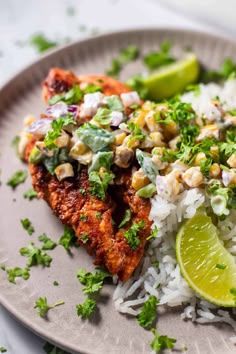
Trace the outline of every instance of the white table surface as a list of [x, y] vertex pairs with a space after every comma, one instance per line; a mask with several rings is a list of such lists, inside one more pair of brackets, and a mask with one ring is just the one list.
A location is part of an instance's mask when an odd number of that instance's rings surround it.
[[[159, 0], [39, 0], [0, 0], [0, 86], [22, 68], [39, 56], [36, 50], [26, 43], [34, 33], [43, 32], [49, 39], [61, 41], [67, 37], [74, 40], [90, 35], [97, 31], [102, 32], [117, 29], [122, 29], [136, 27], [158, 27], [162, 26], [171, 27], [180, 27], [205, 30], [216, 32], [217, 29], [214, 30], [205, 24], [200, 24], [164, 7], [159, 2]], [[0, 305], [0, 346], [7, 347], [7, 354], [44, 354], [42, 347], [45, 341], [33, 334], [19, 323]], [[68, 8], [74, 8], [73, 15], [69, 15]]]

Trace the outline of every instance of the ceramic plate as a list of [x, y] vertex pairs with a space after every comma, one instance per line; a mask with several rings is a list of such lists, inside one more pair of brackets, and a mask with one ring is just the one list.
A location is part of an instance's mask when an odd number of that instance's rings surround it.
[[[202, 63], [211, 68], [218, 68], [225, 56], [236, 57], [236, 44], [226, 39], [214, 37], [203, 33], [180, 30], [150, 29], [127, 31], [103, 35], [81, 41], [56, 50], [44, 56], [10, 80], [0, 91], [0, 165], [1, 171], [0, 254], [0, 264], [10, 268], [18, 266], [24, 267], [26, 259], [19, 254], [19, 249], [32, 240], [38, 245], [37, 236], [45, 232], [54, 240], [58, 240], [62, 234], [63, 228], [44, 201], [40, 200], [29, 201], [23, 198], [23, 194], [30, 186], [30, 177], [14, 191], [5, 183], [16, 170], [28, 168], [16, 156], [11, 144], [13, 137], [17, 135], [22, 127], [22, 118], [29, 113], [37, 115], [45, 109], [41, 99], [41, 83], [50, 68], [56, 66], [72, 70], [79, 74], [96, 73], [103, 73], [117, 55], [120, 49], [134, 43], [144, 53], [156, 48], [164, 40], [171, 40], [174, 44], [174, 54], [179, 55], [183, 48], [190, 46], [197, 54]], [[47, 340], [73, 353], [101, 354], [105, 352], [109, 353], [138, 354], [151, 352], [149, 344], [153, 337], [151, 333], [142, 329], [134, 319], [116, 312], [112, 301], [113, 285], [106, 285], [102, 291], [99, 303], [99, 312], [92, 321], [83, 321], [76, 315], [76, 305], [85, 299], [76, 276], [76, 270], [82, 267], [93, 271], [92, 258], [81, 248], [74, 248], [70, 257], [63, 248], [59, 245], [55, 250], [49, 251], [53, 258], [50, 268], [32, 267], [30, 280], [26, 281], [17, 278], [16, 285], [9, 283], [5, 272], [0, 269], [0, 301], [11, 313], [27, 327]], [[177, 338], [179, 349], [182, 344], [188, 346], [188, 352], [192, 354], [206, 354], [210, 353], [221, 354], [235, 353], [235, 347], [227, 340], [234, 332], [226, 325], [195, 325], [190, 322], [185, 322], [180, 319], [181, 309], [163, 311], [158, 320], [158, 327], [161, 333]], [[50, 311], [47, 320], [40, 318], [34, 308], [35, 300], [41, 296], [46, 296], [50, 304], [63, 299], [66, 304]], [[122, 75], [122, 79], [128, 78], [130, 74], [138, 73], [142, 69], [141, 62], [138, 61], [127, 66]], [[30, 237], [23, 229], [20, 222], [24, 218], [29, 218], [37, 231]], [[59, 282], [59, 286], [52, 285], [55, 280]]]

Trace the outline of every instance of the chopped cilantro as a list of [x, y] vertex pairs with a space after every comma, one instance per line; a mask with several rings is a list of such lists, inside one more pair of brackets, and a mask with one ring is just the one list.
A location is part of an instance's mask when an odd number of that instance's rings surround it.
[[151, 295], [145, 302], [140, 312], [137, 317], [137, 322], [138, 320], [139, 325], [145, 328], [150, 327], [155, 319], [157, 314], [157, 306], [159, 302], [158, 300], [155, 296]]
[[12, 269], [7, 269], [8, 278], [9, 282], [14, 283], [15, 283], [15, 278], [17, 277], [21, 277], [25, 280], [29, 279], [30, 275], [29, 268], [24, 268], [16, 267]]
[[128, 245], [129, 245], [132, 250], [136, 250], [140, 243], [140, 238], [138, 237], [138, 233], [141, 229], [145, 227], [145, 222], [146, 221], [142, 220], [139, 222], [134, 222], [132, 226], [131, 226], [129, 230], [125, 231], [123, 235], [127, 240]]
[[53, 283], [54, 286], [59, 286], [59, 282], [55, 280]]
[[80, 220], [84, 222], [88, 221], [87, 220], [87, 216], [85, 214], [81, 214], [80, 216]]
[[101, 91], [101, 87], [90, 84], [83, 90], [82, 91], [78, 85], [74, 85], [70, 90], [63, 94], [57, 94], [50, 98], [49, 103], [51, 105], [55, 104], [59, 102], [64, 102], [68, 105], [78, 104], [83, 98], [84, 94], [88, 93], [92, 93], [96, 92]]
[[143, 76], [140, 74], [132, 76], [126, 83], [128, 87], [129, 86], [133, 91], [137, 91], [142, 99], [146, 99], [148, 95], [148, 90], [145, 86], [143, 82]]
[[106, 192], [108, 185], [113, 179], [114, 178], [114, 174], [110, 172], [104, 172], [101, 177], [97, 171], [91, 171], [89, 174], [89, 180], [88, 178], [91, 187], [89, 187], [89, 189], [90, 193], [103, 201], [105, 201], [106, 197]]
[[73, 115], [69, 113], [64, 117], [60, 117], [57, 119], [52, 121], [52, 129], [48, 131], [44, 140], [44, 141], [46, 148], [51, 149], [53, 149], [57, 147], [55, 143], [55, 141], [61, 134], [61, 132], [62, 128], [70, 124], [76, 124], [73, 118]]
[[145, 135], [143, 133], [141, 128], [137, 123], [133, 122], [129, 122], [127, 123], [128, 129], [129, 129], [131, 134], [130, 137], [128, 144], [128, 147], [132, 144], [133, 140], [143, 140], [145, 139]]
[[40, 33], [33, 35], [30, 39], [29, 44], [30, 44], [36, 48], [39, 53], [41, 53], [49, 49], [57, 46], [58, 44], [57, 42], [47, 39], [45, 35]]
[[167, 41], [160, 43], [160, 50], [158, 51], [154, 51], [147, 54], [144, 58], [144, 64], [151, 70], [156, 69], [167, 64], [173, 63], [176, 60], [170, 54], [171, 42]]
[[145, 239], [148, 240], [158, 237], [156, 236], [158, 236], [159, 228], [156, 226], [154, 226], [152, 230], [150, 235]]
[[84, 245], [85, 244], [89, 241], [89, 239], [88, 234], [84, 233], [81, 235], [80, 234], [80, 239]]
[[30, 188], [30, 189], [26, 191], [23, 195], [24, 198], [27, 199], [31, 200], [38, 197], [37, 192], [32, 188]]
[[7, 181], [7, 185], [12, 187], [13, 189], [19, 185], [19, 184], [24, 183], [27, 177], [27, 172], [25, 171], [20, 170], [16, 172], [12, 175], [12, 177]]
[[23, 219], [20, 220], [23, 227], [28, 233], [30, 235], [32, 235], [33, 234], [35, 230], [33, 226], [32, 225], [31, 221], [27, 218]]
[[205, 70], [207, 71], [203, 72], [203, 76], [201, 81], [206, 82], [215, 81], [215, 82], [219, 81], [226, 80], [229, 78], [231, 78], [235, 77], [236, 73], [236, 63], [233, 62], [231, 58], [226, 58], [223, 62], [221, 66], [219, 71], [211, 71]]
[[99, 107], [95, 115], [94, 114], [93, 120], [94, 120], [102, 125], [106, 125], [110, 124], [111, 120], [112, 120], [112, 116], [111, 115], [112, 111], [109, 109], [101, 107]]
[[213, 159], [212, 158], [208, 158], [206, 159], [201, 159], [200, 162], [200, 170], [205, 177], [208, 177], [209, 175], [210, 168], [213, 162]]
[[80, 269], [77, 273], [77, 277], [80, 282], [84, 286], [82, 290], [85, 294], [92, 294], [90, 293], [98, 292], [102, 287], [105, 279], [111, 277], [111, 274], [104, 270], [100, 270], [95, 272], [95, 273], [88, 272], [84, 269]]
[[77, 310], [77, 315], [82, 317], [82, 319], [87, 319], [91, 317], [91, 316], [94, 312], [96, 308], [96, 301], [94, 299], [86, 298], [84, 302], [83, 303], [76, 306]]
[[[98, 92], [102, 92], [102, 87], [98, 85], [89, 84], [83, 89], [83, 93], [85, 94]], [[98, 82], [102, 82], [104, 81], [99, 81], [98, 79]]]
[[150, 345], [151, 345], [151, 348], [157, 353], [158, 353], [162, 350], [167, 349], [173, 349], [175, 342], [176, 344], [176, 339], [172, 338], [170, 338], [167, 336], [160, 335], [156, 329], [154, 328], [152, 328], [152, 333], [154, 334], [154, 338]]
[[124, 107], [120, 99], [117, 95], [112, 95], [104, 98], [104, 100], [108, 107], [111, 111], [117, 111], [122, 112], [124, 111]]
[[1, 267], [0, 265], [0, 269], [4, 271], [6, 271], [6, 267], [7, 266], [3, 265]]
[[102, 213], [101, 212], [97, 212], [95, 215], [98, 220], [101, 220], [102, 218]]
[[57, 245], [58, 244], [49, 238], [48, 237], [44, 232], [43, 234], [38, 237], [38, 240], [42, 242], [43, 242], [42, 250], [50, 250], [54, 249]]
[[223, 264], [216, 264], [216, 268], [222, 270], [226, 269], [227, 266]]
[[107, 69], [105, 73], [110, 76], [116, 78], [117, 78], [120, 73], [122, 69], [122, 65], [118, 59], [113, 59], [111, 63], [111, 67], [108, 69]]
[[64, 226], [64, 232], [59, 241], [59, 244], [63, 246], [68, 252], [70, 251], [70, 247], [76, 243], [77, 241], [77, 239], [75, 233], [73, 229], [67, 226]]
[[20, 253], [23, 257], [24, 256], [28, 257], [28, 261], [27, 261], [26, 265], [30, 267], [36, 265], [42, 265], [48, 267], [49, 267], [52, 260], [52, 259], [48, 254], [44, 252], [40, 249], [35, 246], [31, 241], [27, 246], [20, 249]]
[[131, 217], [131, 211], [132, 210], [129, 209], [125, 210], [124, 218], [123, 219], [119, 225], [118, 227], [120, 228], [124, 227], [127, 223], [128, 222], [130, 221]]
[[40, 317], [45, 317], [50, 309], [51, 309], [57, 306], [63, 305], [65, 303], [64, 301], [60, 301], [56, 303], [49, 305], [46, 297], [41, 297], [36, 300], [34, 308], [37, 308], [39, 313]]
[[20, 136], [15, 136], [12, 141], [11, 144], [14, 148], [17, 156], [19, 157], [19, 153], [18, 149], [20, 140]]

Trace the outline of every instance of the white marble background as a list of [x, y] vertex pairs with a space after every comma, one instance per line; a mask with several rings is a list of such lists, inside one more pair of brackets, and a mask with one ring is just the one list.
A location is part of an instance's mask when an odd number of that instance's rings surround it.
[[[166, 8], [157, 0], [37, 0], [0, 0], [0, 86], [16, 73], [16, 72], [39, 56], [36, 50], [29, 45], [28, 41], [31, 36], [36, 33], [41, 32], [46, 35], [49, 39], [61, 41], [67, 38], [71, 40], [76, 40], [89, 35], [93, 35], [94, 32], [102, 32], [117, 29], [154, 26], [179, 27], [200, 29], [217, 32], [219, 29], [214, 29], [206, 24], [200, 24], [191, 19], [183, 16], [177, 12]], [[42, 348], [44, 341], [31, 333], [20, 324], [4, 309], [0, 306], [0, 346], [7, 347], [7, 354], [43, 354], [44, 352]]]

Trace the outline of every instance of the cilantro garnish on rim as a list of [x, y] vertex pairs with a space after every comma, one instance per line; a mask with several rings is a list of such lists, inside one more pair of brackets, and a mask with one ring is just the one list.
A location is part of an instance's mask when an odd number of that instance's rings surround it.
[[7, 182], [7, 185], [12, 187], [13, 189], [17, 187], [19, 184], [24, 183], [27, 177], [27, 172], [22, 170], [18, 170], [20, 171], [15, 172]]
[[65, 304], [65, 302], [64, 301], [60, 301], [53, 304], [48, 304], [47, 299], [46, 297], [41, 297], [36, 300], [34, 308], [36, 308], [40, 317], [44, 317], [48, 315], [47, 314], [49, 310], [61, 305]]

